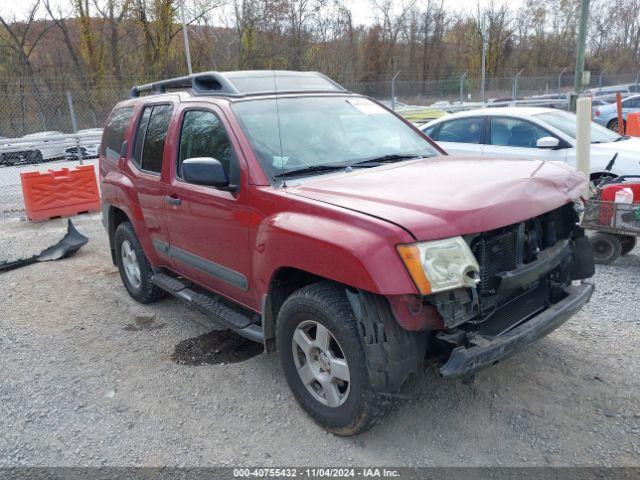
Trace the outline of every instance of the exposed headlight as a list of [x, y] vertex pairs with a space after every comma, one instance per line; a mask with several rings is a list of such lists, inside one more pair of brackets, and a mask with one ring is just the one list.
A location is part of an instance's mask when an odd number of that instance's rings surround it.
[[403, 245], [398, 245], [397, 249], [401, 257], [420, 293], [425, 295], [462, 287], [471, 287], [476, 285], [479, 271], [478, 262], [463, 238], [458, 236], [446, 239]]

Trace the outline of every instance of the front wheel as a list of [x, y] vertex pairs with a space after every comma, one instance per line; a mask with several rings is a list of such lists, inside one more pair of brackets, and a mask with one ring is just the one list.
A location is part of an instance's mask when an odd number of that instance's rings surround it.
[[366, 366], [366, 357], [355, 319], [343, 288], [330, 282], [321, 282], [304, 287], [293, 294], [286, 300], [279, 313], [277, 323], [277, 345], [281, 366], [289, 386], [300, 405], [319, 424], [334, 434], [346, 436], [356, 434], [366, 430], [382, 418], [384, 411], [382, 398], [373, 391]]

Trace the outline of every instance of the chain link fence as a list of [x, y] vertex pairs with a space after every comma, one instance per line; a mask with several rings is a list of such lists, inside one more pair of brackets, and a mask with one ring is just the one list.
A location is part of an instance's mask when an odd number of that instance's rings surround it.
[[[55, 169], [74, 166], [80, 163], [95, 164], [102, 128], [114, 104], [128, 96], [129, 90], [125, 88], [48, 91], [42, 87], [36, 91], [19, 88], [0, 97], [0, 218], [20, 216], [23, 208], [20, 173], [26, 171]], [[469, 108], [478, 107], [481, 99], [481, 77], [462, 73], [440, 78], [423, 80], [409, 80], [399, 75], [397, 80], [385, 79], [373, 82], [348, 79], [336, 79], [348, 89], [394, 105], [399, 112], [408, 116], [412, 106], [432, 106], [431, 111], [455, 110], [455, 104]], [[486, 79], [485, 100], [507, 100], [545, 95], [565, 95], [572, 87], [574, 74], [565, 70], [556, 74], [528, 76], [521, 73]], [[627, 93], [638, 92], [640, 73], [610, 74], [602, 72], [592, 76], [590, 86], [596, 93], [612, 85], [623, 85], [629, 88]], [[395, 92], [395, 101], [391, 102], [392, 91]]]

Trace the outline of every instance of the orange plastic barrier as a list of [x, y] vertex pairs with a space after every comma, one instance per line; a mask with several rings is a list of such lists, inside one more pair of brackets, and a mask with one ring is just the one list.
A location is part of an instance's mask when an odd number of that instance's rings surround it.
[[27, 219], [34, 221], [45, 220], [60, 216], [72, 216], [84, 212], [92, 212], [100, 210], [99, 192], [93, 165], [73, 167], [72, 169], [64, 168], [60, 170], [49, 170], [45, 172], [29, 172], [21, 173], [21, 180]]
[[625, 134], [631, 136], [640, 137], [640, 113], [628, 113], [627, 118], [626, 130]]

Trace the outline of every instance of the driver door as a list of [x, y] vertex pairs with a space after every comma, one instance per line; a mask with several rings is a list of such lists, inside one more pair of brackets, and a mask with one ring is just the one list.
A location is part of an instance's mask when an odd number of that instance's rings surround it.
[[532, 158], [536, 159], [566, 161], [567, 148], [558, 149], [539, 148], [535, 145], [538, 139], [545, 137], [556, 137], [551, 132], [528, 121], [517, 118], [493, 116], [488, 118], [489, 123], [483, 156], [500, 157]]
[[[235, 139], [229, 134], [221, 113], [211, 106], [204, 108], [184, 108], [177, 123], [176, 148], [173, 157], [169, 195], [164, 199], [167, 212], [167, 224], [173, 268], [178, 273], [212, 290], [251, 306], [253, 301], [249, 295], [250, 259], [248, 248], [248, 223], [250, 216], [248, 205], [248, 181]], [[191, 184], [182, 179], [181, 164], [186, 158], [213, 157], [221, 162], [232, 184], [239, 185], [236, 191], [224, 191], [213, 187]]]

